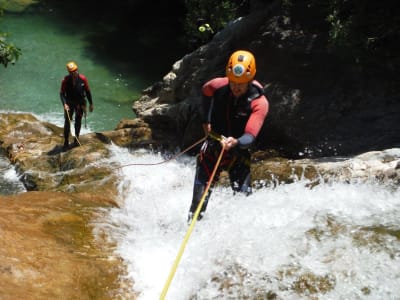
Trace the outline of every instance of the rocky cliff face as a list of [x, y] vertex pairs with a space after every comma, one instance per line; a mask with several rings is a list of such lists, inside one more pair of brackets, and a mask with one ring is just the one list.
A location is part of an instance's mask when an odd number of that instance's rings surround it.
[[239, 49], [248, 49], [255, 54], [257, 62], [257, 79], [263, 84], [270, 103], [270, 111], [259, 139], [258, 146], [262, 149], [273, 149], [288, 157], [296, 158], [300, 156], [311, 157], [342, 155], [352, 155], [373, 150], [379, 150], [399, 145], [400, 119], [400, 88], [398, 84], [398, 75], [388, 69], [372, 66], [368, 68], [358, 65], [356, 57], [345, 60], [327, 49], [327, 32], [319, 29], [318, 24], [313, 24], [312, 12], [305, 9], [298, 20], [294, 21], [282, 12], [280, 0], [266, 5], [259, 4], [257, 11], [228, 25], [223, 31], [217, 33], [210, 42], [184, 57], [173, 65], [172, 69], [161, 81], [146, 89], [140, 100], [134, 103], [133, 108], [137, 115], [146, 121], [154, 131], [155, 138], [170, 146], [187, 146], [201, 136], [202, 132], [197, 112], [200, 99], [200, 89], [202, 84], [213, 77], [223, 75], [227, 60], [233, 51]]

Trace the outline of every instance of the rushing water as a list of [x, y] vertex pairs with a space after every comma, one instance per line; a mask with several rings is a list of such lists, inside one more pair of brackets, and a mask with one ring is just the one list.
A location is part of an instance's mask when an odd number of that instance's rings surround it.
[[0, 156], [0, 194], [3, 195], [15, 194], [16, 193], [25, 191], [25, 189], [23, 185], [19, 180], [18, 176], [14, 168], [10, 165], [9, 161], [5, 158]]
[[[310, 189], [303, 180], [292, 184], [260, 189], [250, 196], [233, 195], [229, 188], [218, 187], [212, 195], [205, 218], [196, 224], [169, 288], [166, 299], [180, 300], [195, 299], [267, 299], [267, 294], [276, 293], [279, 299], [399, 299], [400, 291], [400, 191], [374, 182], [349, 184], [341, 183], [323, 184]], [[129, 276], [134, 282], [134, 289], [141, 293], [138, 299], [158, 299], [166, 283], [187, 230], [186, 218], [191, 198], [194, 172], [194, 158], [184, 158], [180, 160], [153, 166], [130, 166], [121, 169], [121, 185], [122, 207], [111, 211], [108, 230], [113, 238], [118, 242], [117, 251], [128, 264]], [[164, 160], [161, 156], [139, 151], [130, 155], [126, 150], [115, 148], [113, 159], [123, 165], [130, 163], [154, 163]]]

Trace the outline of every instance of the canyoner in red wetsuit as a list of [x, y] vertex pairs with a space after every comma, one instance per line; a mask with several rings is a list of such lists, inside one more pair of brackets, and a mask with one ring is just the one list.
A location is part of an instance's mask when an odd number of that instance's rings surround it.
[[86, 112], [86, 97], [89, 102], [89, 111], [93, 112], [93, 104], [92, 97], [87, 78], [82, 74], [78, 74], [78, 65], [74, 62], [68, 62], [66, 66], [69, 74], [63, 78], [60, 91], [60, 98], [64, 108], [64, 144], [63, 149], [66, 150], [69, 146], [70, 123], [75, 113], [75, 121], [74, 125], [75, 131], [74, 147], [80, 145], [79, 140], [79, 136], [80, 134], [82, 117]]
[[254, 142], [262, 127], [269, 108], [269, 103], [263, 93], [263, 89], [260, 83], [254, 79], [256, 68], [254, 56], [249, 51], [238, 50], [231, 55], [226, 68], [226, 77], [214, 78], [203, 85], [202, 90], [203, 98], [202, 125], [206, 134], [214, 132], [224, 137], [221, 142], [209, 137], [203, 144], [197, 159], [192, 201], [189, 211], [188, 222], [190, 223], [206, 188], [208, 182], [223, 145], [225, 150], [219, 166], [199, 214], [198, 219], [202, 218], [206, 209], [212, 188], [218, 180], [222, 170], [228, 170], [231, 187], [235, 193], [240, 192], [248, 195], [252, 193], [250, 168], [250, 147]]

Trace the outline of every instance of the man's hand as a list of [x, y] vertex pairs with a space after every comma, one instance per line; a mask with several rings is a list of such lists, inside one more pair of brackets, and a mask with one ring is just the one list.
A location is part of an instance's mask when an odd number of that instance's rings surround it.
[[233, 148], [237, 146], [238, 142], [238, 140], [232, 137], [228, 137], [221, 140], [221, 144], [224, 148], [227, 152], [228, 151]]
[[93, 112], [94, 107], [93, 104], [90, 104], [89, 109], [90, 112]]
[[64, 104], [64, 110], [68, 112], [70, 109], [68, 105], [69, 104]]

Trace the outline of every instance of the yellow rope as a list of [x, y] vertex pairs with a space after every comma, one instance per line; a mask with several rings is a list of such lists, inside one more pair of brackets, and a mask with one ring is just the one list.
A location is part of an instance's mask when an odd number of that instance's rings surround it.
[[179, 250], [176, 258], [164, 287], [159, 300], [165, 299], [166, 295], [175, 273], [187, 243], [192, 232], [195, 224], [206, 196], [213, 180], [216, 172], [218, 168], [223, 155], [224, 150], [224, 146], [223, 146], [208, 182], [207, 186], [200, 201], [194, 214], [193, 218]]

